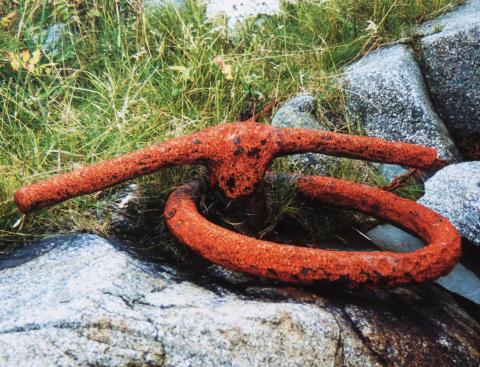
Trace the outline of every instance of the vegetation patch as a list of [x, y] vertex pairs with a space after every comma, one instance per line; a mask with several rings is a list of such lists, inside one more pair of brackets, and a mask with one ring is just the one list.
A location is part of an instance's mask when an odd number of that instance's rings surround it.
[[[265, 17], [261, 23], [250, 19], [232, 35], [223, 22], [207, 22], [204, 16], [205, 8], [194, 1], [187, 1], [184, 7], [167, 6], [154, 11], [145, 9], [140, 1], [102, 0], [27, 0], [1, 2], [0, 7], [0, 168], [0, 252], [8, 245], [59, 231], [85, 231], [110, 234], [109, 216], [110, 196], [108, 192], [79, 198], [27, 217], [20, 216], [12, 201], [13, 192], [23, 185], [140, 148], [156, 142], [183, 135], [224, 122], [244, 119], [274, 100], [282, 102], [298, 92], [309, 91], [318, 97], [318, 120], [333, 131], [361, 134], [361, 130], [344, 116], [343, 90], [335, 82], [343, 67], [367, 52], [393, 40], [411, 41], [413, 25], [449, 10], [458, 0], [345, 0], [307, 1], [284, 4], [285, 11], [281, 16]], [[204, 173], [199, 168], [175, 168], [136, 180], [145, 197], [162, 203], [172, 188], [184, 181]], [[376, 185], [385, 183], [370, 165], [343, 159], [332, 171], [332, 175]], [[271, 220], [260, 233], [266, 236], [281, 219], [277, 213], [299, 216], [297, 203], [285, 192], [271, 194], [268, 216]], [[281, 159], [274, 167], [280, 171], [295, 170]], [[147, 215], [161, 215], [160, 209]]]

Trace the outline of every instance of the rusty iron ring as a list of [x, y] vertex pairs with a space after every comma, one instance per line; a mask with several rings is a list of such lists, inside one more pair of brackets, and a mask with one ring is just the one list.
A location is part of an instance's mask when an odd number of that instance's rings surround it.
[[[324, 251], [276, 244], [239, 235], [214, 226], [199, 214], [189, 196], [194, 193], [193, 188], [183, 188], [170, 197], [165, 217], [170, 229], [184, 242], [198, 247], [197, 251], [213, 261], [228, 267], [264, 276], [293, 282], [342, 281], [350, 285], [383, 283], [390, 286], [432, 279], [446, 273], [458, 258], [460, 253], [460, 240], [457, 232], [447, 220], [416, 203], [370, 187], [323, 177], [311, 177], [298, 180], [297, 185], [300, 192], [330, 202], [328, 195], [333, 195], [334, 204], [351, 206], [400, 224], [425, 240], [430, 246], [409, 254]], [[434, 148], [362, 136], [355, 136], [311, 129], [278, 128], [253, 121], [244, 121], [218, 125], [197, 133], [163, 142], [113, 159], [78, 169], [20, 189], [14, 194], [14, 201], [21, 212], [26, 213], [61, 202], [73, 197], [99, 191], [136, 177], [153, 173], [164, 167], [189, 164], [203, 164], [209, 168], [211, 185], [217, 187], [231, 200], [251, 195], [263, 179], [274, 158], [284, 155], [309, 152], [388, 163], [399, 164], [421, 169], [442, 167], [447, 163], [438, 158]], [[198, 222], [184, 221], [187, 217]]]
[[350, 287], [380, 285], [391, 287], [413, 282], [421, 282], [433, 279], [448, 273], [459, 259], [461, 252], [461, 243], [457, 231], [447, 219], [423, 206], [380, 189], [343, 180], [318, 176], [305, 176], [297, 179], [295, 183], [298, 192], [309, 198], [342, 207], [351, 208], [373, 215], [403, 227], [424, 240], [428, 246], [409, 253], [396, 253], [379, 251], [365, 252], [327, 250], [281, 244], [252, 238], [226, 229], [210, 222], [199, 213], [194, 199], [200, 195], [198, 184], [194, 183], [183, 185], [171, 194], [165, 206], [165, 218], [168, 228], [180, 241], [205, 258], [212, 262], [231, 269], [282, 281], [300, 283], [337, 282]]

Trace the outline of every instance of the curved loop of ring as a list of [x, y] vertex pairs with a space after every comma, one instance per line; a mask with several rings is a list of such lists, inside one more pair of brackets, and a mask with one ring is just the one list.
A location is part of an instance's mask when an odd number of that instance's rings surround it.
[[282, 281], [301, 283], [312, 283], [324, 281], [341, 283], [351, 287], [360, 286], [385, 285], [390, 287], [412, 282], [421, 282], [437, 278], [449, 272], [461, 255], [461, 242], [457, 231], [449, 221], [440, 215], [414, 202], [376, 188], [347, 181], [326, 177], [309, 176], [300, 178], [296, 182], [297, 190], [305, 196], [343, 207], [349, 207], [370, 214], [401, 226], [424, 240], [427, 246], [410, 253], [334, 251], [280, 244], [256, 239], [233, 232], [210, 222], [198, 212], [194, 198], [199, 195], [199, 184], [186, 184], [171, 194], [165, 206], [165, 217], [168, 228], [179, 240], [210, 261], [231, 269]]

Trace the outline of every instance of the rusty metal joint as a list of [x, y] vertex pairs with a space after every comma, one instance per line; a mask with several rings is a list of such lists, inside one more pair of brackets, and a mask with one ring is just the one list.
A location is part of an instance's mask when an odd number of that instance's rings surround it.
[[[460, 256], [460, 238], [454, 227], [443, 217], [412, 201], [400, 198], [384, 190], [326, 177], [299, 177], [296, 182], [297, 190], [303, 194], [332, 204], [356, 209], [385, 219], [403, 227], [422, 238], [428, 244], [425, 248], [406, 254], [382, 252], [355, 252], [331, 251], [282, 245], [243, 236], [212, 224], [200, 215], [192, 198], [196, 190], [195, 186], [182, 186], [170, 196], [165, 209], [165, 219], [170, 230], [181, 241], [206, 258], [229, 268], [284, 281], [310, 283], [319, 281], [338, 282], [351, 286], [380, 284], [394, 286], [411, 282], [421, 282], [443, 275], [451, 269]], [[247, 121], [223, 124], [186, 136], [159, 143], [113, 159], [78, 169], [20, 189], [15, 193], [14, 200], [20, 210], [25, 213], [61, 202], [70, 198], [99, 191], [136, 177], [153, 173], [166, 166], [190, 164], [206, 164], [210, 173], [210, 185], [220, 188], [228, 199], [237, 199], [253, 193], [262, 181], [274, 158], [285, 155], [309, 152], [408, 166], [418, 169], [437, 168], [445, 165], [433, 148], [398, 142], [392, 142], [376, 138], [305, 129], [278, 128], [249, 120]], [[401, 178], [386, 189], [393, 189], [405, 181]]]

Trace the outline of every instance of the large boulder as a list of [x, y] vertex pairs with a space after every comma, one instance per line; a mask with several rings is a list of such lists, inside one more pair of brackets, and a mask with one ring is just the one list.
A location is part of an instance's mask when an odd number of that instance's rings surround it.
[[411, 51], [401, 43], [376, 50], [348, 67], [345, 71], [343, 81], [345, 87], [347, 115], [353, 120], [361, 123], [367, 135], [394, 141], [399, 141], [429, 146], [436, 148], [440, 157], [448, 161], [455, 161], [459, 159], [459, 154], [444, 124], [435, 111], [428, 96], [420, 69]]
[[480, 245], [480, 161], [471, 161], [448, 166], [439, 171], [425, 183], [425, 195], [418, 202], [430, 208], [448, 218], [457, 229], [462, 237], [477, 245]]
[[416, 35], [421, 37], [431, 35], [441, 31], [450, 30], [467, 25], [478, 24], [480, 12], [480, 0], [465, 0], [459, 5], [454, 7], [451, 11], [447, 12], [441, 16], [428, 21], [417, 27], [415, 31]]
[[[423, 34], [434, 33], [420, 39], [426, 78], [432, 98], [439, 113], [455, 138], [459, 147], [467, 157], [480, 158], [480, 17], [480, 0], [473, 0], [459, 7], [454, 11], [430, 22], [420, 28], [419, 32]], [[433, 33], [440, 28], [441, 32]]]
[[229, 289], [218, 285], [209, 277], [139, 260], [126, 252], [122, 246], [92, 235], [71, 235], [45, 240], [10, 255], [0, 262], [0, 288], [2, 311], [0, 315], [0, 366], [117, 366], [134, 365], [157, 366], [333, 366], [402, 366], [410, 363], [419, 366], [444, 365], [477, 366], [480, 361], [480, 324], [470, 316], [446, 293], [430, 285], [402, 288], [390, 292], [376, 291], [357, 293], [319, 289], [315, 292], [300, 288], [296, 289], [273, 284], [268, 292], [258, 289], [254, 298], [238, 286]]

